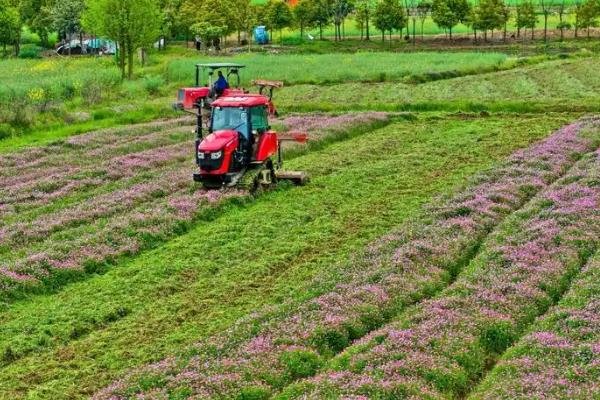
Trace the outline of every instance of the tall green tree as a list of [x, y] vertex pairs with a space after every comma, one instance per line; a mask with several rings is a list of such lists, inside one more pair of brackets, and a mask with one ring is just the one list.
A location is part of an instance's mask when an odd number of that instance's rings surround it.
[[432, 20], [440, 27], [448, 30], [450, 38], [452, 40], [452, 30], [457, 24], [467, 22], [470, 8], [469, 4], [467, 0], [433, 0], [432, 7]]
[[535, 27], [537, 23], [537, 16], [535, 12], [535, 7], [531, 1], [525, 1], [518, 4], [516, 8], [516, 20], [515, 22], [518, 30], [517, 35], [520, 36], [520, 30], [530, 28], [531, 30], [531, 38], [534, 38]]
[[331, 22], [333, 12], [332, 9], [332, 0], [313, 0], [315, 4], [313, 19], [314, 24], [319, 28], [319, 32], [320, 40], [323, 40], [323, 28], [329, 25]]
[[233, 25], [237, 32], [237, 40], [239, 45], [241, 42], [241, 32], [245, 32], [249, 41], [250, 39], [253, 25], [256, 23], [256, 8], [252, 4], [251, 0], [233, 0], [234, 11], [233, 20]]
[[421, 0], [417, 5], [416, 12], [420, 23], [421, 39], [423, 39], [424, 35], [424, 24], [427, 19], [431, 13], [432, 7], [432, 3], [428, 0]]
[[279, 30], [280, 43], [282, 43], [282, 29], [292, 26], [293, 18], [291, 10], [289, 6], [286, 1], [280, 0], [270, 0], [267, 5], [266, 10], [266, 18], [268, 22], [269, 27], [273, 30]]
[[160, 0], [159, 6], [160, 8], [162, 17], [160, 30], [161, 36], [164, 41], [165, 45], [167, 40], [175, 37], [179, 34], [185, 35], [189, 27], [182, 26], [181, 9], [183, 4], [183, 0]]
[[137, 50], [151, 45], [160, 36], [161, 18], [160, 10], [156, 0], [88, 0], [86, 11], [83, 18], [84, 25], [88, 30], [96, 32], [113, 40], [118, 44], [119, 52], [119, 64], [123, 78], [128, 77], [130, 80], [133, 76], [134, 57]]
[[565, 17], [568, 13], [568, 9], [566, 0], [558, 0], [556, 6], [556, 12], [559, 18], [559, 23], [557, 27], [560, 31], [560, 40], [563, 41], [564, 37], [564, 29], [570, 29], [571, 25], [565, 21]]
[[51, 34], [53, 22], [51, 12], [52, 8], [55, 4], [55, 0], [19, 0], [19, 10], [22, 22], [40, 37], [41, 45], [44, 47], [49, 47], [49, 34]]
[[18, 56], [19, 52], [19, 46], [22, 24], [18, 9], [7, 2], [0, 0], [0, 44], [3, 48], [4, 54], [7, 54], [7, 45], [14, 45], [15, 51], [15, 55]]
[[470, 22], [473, 26], [474, 30], [481, 30], [484, 34], [484, 40], [487, 41], [487, 32], [497, 29], [502, 29], [505, 25], [507, 21], [508, 15], [506, 11], [506, 6], [502, 0], [481, 0], [478, 5], [473, 8], [470, 19]]
[[544, 31], [543, 35], [544, 37], [544, 41], [547, 42], [548, 19], [553, 10], [553, 9], [555, 5], [555, 1], [553, 0], [539, 0], [539, 4], [544, 20]]
[[355, 0], [355, 19], [357, 26], [361, 31], [361, 39], [365, 38], [366, 40], [370, 40], [370, 26], [372, 17], [377, 4], [377, 0]]
[[354, 9], [354, 4], [353, 0], [333, 0], [332, 7], [332, 17], [334, 25], [335, 31], [335, 40], [342, 40], [342, 31], [341, 27], [345, 20], [348, 16]]
[[577, 19], [579, 28], [587, 30], [587, 37], [590, 38], [590, 27], [597, 27], [597, 20], [600, 15], [600, 3], [596, 0], [587, 0], [578, 7], [578, 11], [579, 15]]
[[406, 26], [407, 18], [404, 9], [398, 0], [383, 0], [377, 5], [374, 16], [375, 27], [382, 32], [382, 40], [385, 40], [385, 32], [389, 32], [390, 43], [392, 39], [392, 34], [394, 30], [401, 30]]
[[[82, 29], [81, 18], [85, 8], [85, 4], [83, 0], [60, 0], [54, 4], [51, 10], [52, 25], [57, 32], [63, 37], [70, 41], [75, 33], [80, 33], [80, 39], [82, 39]], [[69, 48], [69, 54], [71, 51], [70, 46]]]
[[292, 10], [295, 23], [300, 30], [300, 37], [304, 38], [305, 29], [310, 27], [314, 25], [314, 16], [316, 12], [315, 6], [315, 2], [312, 0], [300, 0]]
[[235, 10], [233, 0], [205, 0], [199, 5], [194, 6], [195, 2], [191, 0], [189, 10], [190, 14], [188, 18], [191, 20], [191, 33], [200, 37], [207, 50], [214, 44], [216, 46], [220, 39], [225, 37], [235, 31], [235, 21], [233, 17]]

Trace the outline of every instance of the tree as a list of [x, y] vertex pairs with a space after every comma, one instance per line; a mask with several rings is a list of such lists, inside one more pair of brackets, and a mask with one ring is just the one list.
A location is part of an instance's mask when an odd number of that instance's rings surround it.
[[426, 20], [430, 14], [432, 9], [432, 5], [430, 1], [426, 0], [422, 0], [418, 3], [416, 11], [418, 16], [418, 18], [420, 21], [421, 33], [421, 37], [423, 41], [424, 35], [424, 24]]
[[[51, 10], [51, 15], [54, 29], [59, 32], [59, 35], [66, 38], [70, 42], [73, 34], [80, 33], [80, 42], [82, 38], [81, 16], [85, 8], [85, 3], [81, 0], [62, 0], [55, 3]], [[69, 53], [70, 55], [71, 49], [69, 45]]]
[[210, 48], [211, 44], [217, 41], [226, 34], [227, 30], [227, 26], [222, 23], [222, 21], [214, 21], [210, 22], [206, 21], [202, 21], [196, 23], [191, 26], [191, 31], [195, 36], [200, 37], [203, 43], [205, 43], [205, 47], [207, 50]]
[[467, 0], [433, 0], [432, 7], [432, 18], [436, 24], [440, 27], [448, 30], [449, 32], [450, 39], [452, 39], [452, 31], [453, 27], [462, 22], [467, 22], [467, 18], [469, 14], [470, 7]]
[[267, 5], [266, 12], [266, 18], [271, 29], [274, 30], [279, 30], [280, 42], [282, 44], [282, 30], [287, 27], [291, 26], [293, 18], [289, 5], [285, 1], [281, 0], [270, 0]]
[[190, 32], [199, 37], [204, 44], [207, 51], [213, 44], [218, 50], [221, 39], [235, 31], [236, 27], [236, 22], [233, 17], [235, 10], [235, 5], [233, 0], [205, 0], [197, 7], [195, 0], [188, 1], [187, 11], [189, 14], [188, 18], [191, 20]]
[[533, 4], [531, 1], [525, 1], [517, 5], [516, 10], [516, 20], [515, 22], [518, 30], [517, 34], [520, 35], [520, 30], [522, 29], [531, 28], [531, 38], [534, 39], [534, 32], [537, 21], [537, 18]]
[[354, 3], [350, 0], [333, 0], [331, 9], [335, 30], [335, 40], [342, 40], [342, 33], [341, 26], [350, 13], [354, 10]]
[[595, 27], [597, 24], [597, 19], [600, 13], [600, 6], [597, 0], [586, 0], [583, 4], [579, 5], [577, 9], [578, 13], [577, 22], [579, 28], [583, 28], [587, 29], [587, 37], [590, 38], [590, 27]]
[[332, 4], [330, 0], [313, 0], [315, 4], [314, 12], [313, 17], [313, 23], [319, 27], [319, 32], [320, 40], [323, 40], [323, 28], [331, 23], [332, 13]]
[[[406, 8], [406, 17], [412, 21], [412, 26], [413, 30], [412, 32], [412, 36], [413, 48], [417, 43], [417, 20], [419, 17], [419, 13], [417, 12], [418, 0], [405, 0]], [[406, 31], [408, 32], [409, 28], [407, 23]]]
[[166, 44], [166, 40], [174, 37], [179, 33], [185, 34], [190, 29], [182, 24], [182, 18], [180, 17], [182, 13], [183, 0], [160, 0], [159, 6], [161, 11], [161, 19], [160, 36], [164, 41], [162, 45]]
[[363, 39], [363, 33], [366, 40], [370, 40], [370, 22], [376, 6], [376, 0], [357, 0], [355, 3], [355, 19], [358, 27], [361, 31], [361, 39]]
[[245, 32], [248, 37], [250, 36], [255, 19], [255, 10], [251, 3], [251, 0], [233, 0], [232, 6], [234, 7], [232, 14], [232, 26], [237, 32], [237, 40], [238, 44], [241, 44], [241, 32]]
[[313, 25], [314, 21], [315, 7], [314, 1], [310, 0], [300, 0], [293, 9], [293, 13], [294, 19], [296, 23], [300, 29], [300, 34], [301, 38], [304, 38], [304, 30], [309, 27]]
[[551, 13], [554, 6], [554, 4], [553, 0], [540, 0], [540, 8], [541, 8], [544, 20], [544, 42], [547, 42], [547, 36], [548, 18]]
[[[130, 80], [133, 76], [133, 64], [135, 52], [139, 49], [152, 44], [160, 35], [161, 16], [158, 4], [155, 0], [88, 0], [87, 9], [84, 15], [84, 26], [89, 29], [114, 40], [118, 44], [119, 52], [119, 65], [124, 79], [127, 75]], [[126, 64], [128, 68], [126, 74]]]
[[4, 53], [6, 55], [8, 45], [15, 45], [15, 55], [18, 56], [19, 52], [19, 46], [22, 24], [17, 7], [11, 6], [4, 1], [0, 0], [0, 43], [3, 47]]
[[407, 19], [403, 8], [398, 0], [382, 0], [377, 6], [375, 10], [374, 19], [375, 26], [382, 32], [382, 42], [385, 37], [385, 32], [389, 32], [391, 42], [392, 34], [394, 30], [402, 30], [406, 25]]
[[506, 12], [506, 7], [502, 0], [481, 0], [479, 4], [474, 8], [470, 14], [469, 21], [475, 32], [480, 29], [484, 34], [484, 40], [487, 41], [487, 31], [489, 30], [500, 29], [504, 27], [507, 21], [508, 14]]
[[44, 47], [49, 47], [49, 35], [52, 29], [53, 22], [51, 14], [51, 10], [54, 4], [54, 0], [19, 0], [19, 9], [21, 21], [40, 37], [41, 45]]
[[563, 41], [564, 37], [564, 30], [566, 29], [570, 29], [571, 25], [563, 20], [566, 13], [568, 12], [567, 6], [565, 0], [559, 0], [557, 3], [556, 7], [556, 11], [559, 17], [559, 23], [557, 27], [560, 31], [560, 40]]

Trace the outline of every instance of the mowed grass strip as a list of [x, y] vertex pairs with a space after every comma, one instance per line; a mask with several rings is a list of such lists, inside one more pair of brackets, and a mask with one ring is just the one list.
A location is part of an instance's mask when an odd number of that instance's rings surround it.
[[57, 295], [38, 295], [14, 304], [0, 315], [0, 350], [4, 357], [0, 378], [0, 398], [82, 398], [101, 388], [132, 367], [164, 358], [201, 338], [224, 329], [237, 319], [265, 305], [310, 298], [332, 287], [336, 281], [327, 282], [309, 291], [311, 277], [330, 270], [366, 244], [417, 213], [421, 205], [435, 195], [461, 183], [464, 178], [540, 138], [567, 122], [567, 116], [493, 116], [487, 118], [433, 115], [413, 122], [401, 122], [290, 161], [287, 168], [307, 170], [314, 178], [307, 187], [284, 189], [266, 194], [254, 202], [243, 206], [233, 203], [212, 218], [208, 215], [189, 233], [157, 249], [148, 252], [102, 275], [71, 285]]
[[306, 111], [318, 109], [325, 110], [413, 110], [417, 111], [436, 110], [464, 111], [475, 110], [501, 110], [519, 112], [534, 111], [538, 112], [595, 109], [599, 109], [598, 102], [600, 98], [600, 74], [597, 57], [568, 60], [555, 60], [511, 70], [456, 78], [415, 85], [399, 83], [346, 83], [334, 86], [299, 85], [282, 89], [278, 97], [278, 105], [287, 110]]

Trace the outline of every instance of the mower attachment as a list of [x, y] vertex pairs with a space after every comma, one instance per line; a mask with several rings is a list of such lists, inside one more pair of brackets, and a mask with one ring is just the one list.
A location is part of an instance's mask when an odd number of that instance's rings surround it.
[[300, 143], [307, 143], [309, 139], [309, 135], [307, 133], [301, 132], [295, 132], [291, 131], [283, 134], [279, 134], [278, 136], [278, 140], [282, 142], [285, 141], [292, 141]]
[[298, 186], [303, 186], [309, 182], [309, 176], [305, 172], [299, 171], [292, 171], [276, 170], [275, 175], [277, 180], [287, 180]]

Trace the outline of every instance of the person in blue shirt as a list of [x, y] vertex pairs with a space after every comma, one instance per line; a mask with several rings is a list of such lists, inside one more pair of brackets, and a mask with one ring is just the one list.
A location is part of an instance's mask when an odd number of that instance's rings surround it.
[[223, 94], [224, 89], [229, 89], [229, 85], [226, 79], [221, 71], [218, 71], [218, 78], [216, 82], [214, 83], [214, 87], [216, 92], [219, 96]]

